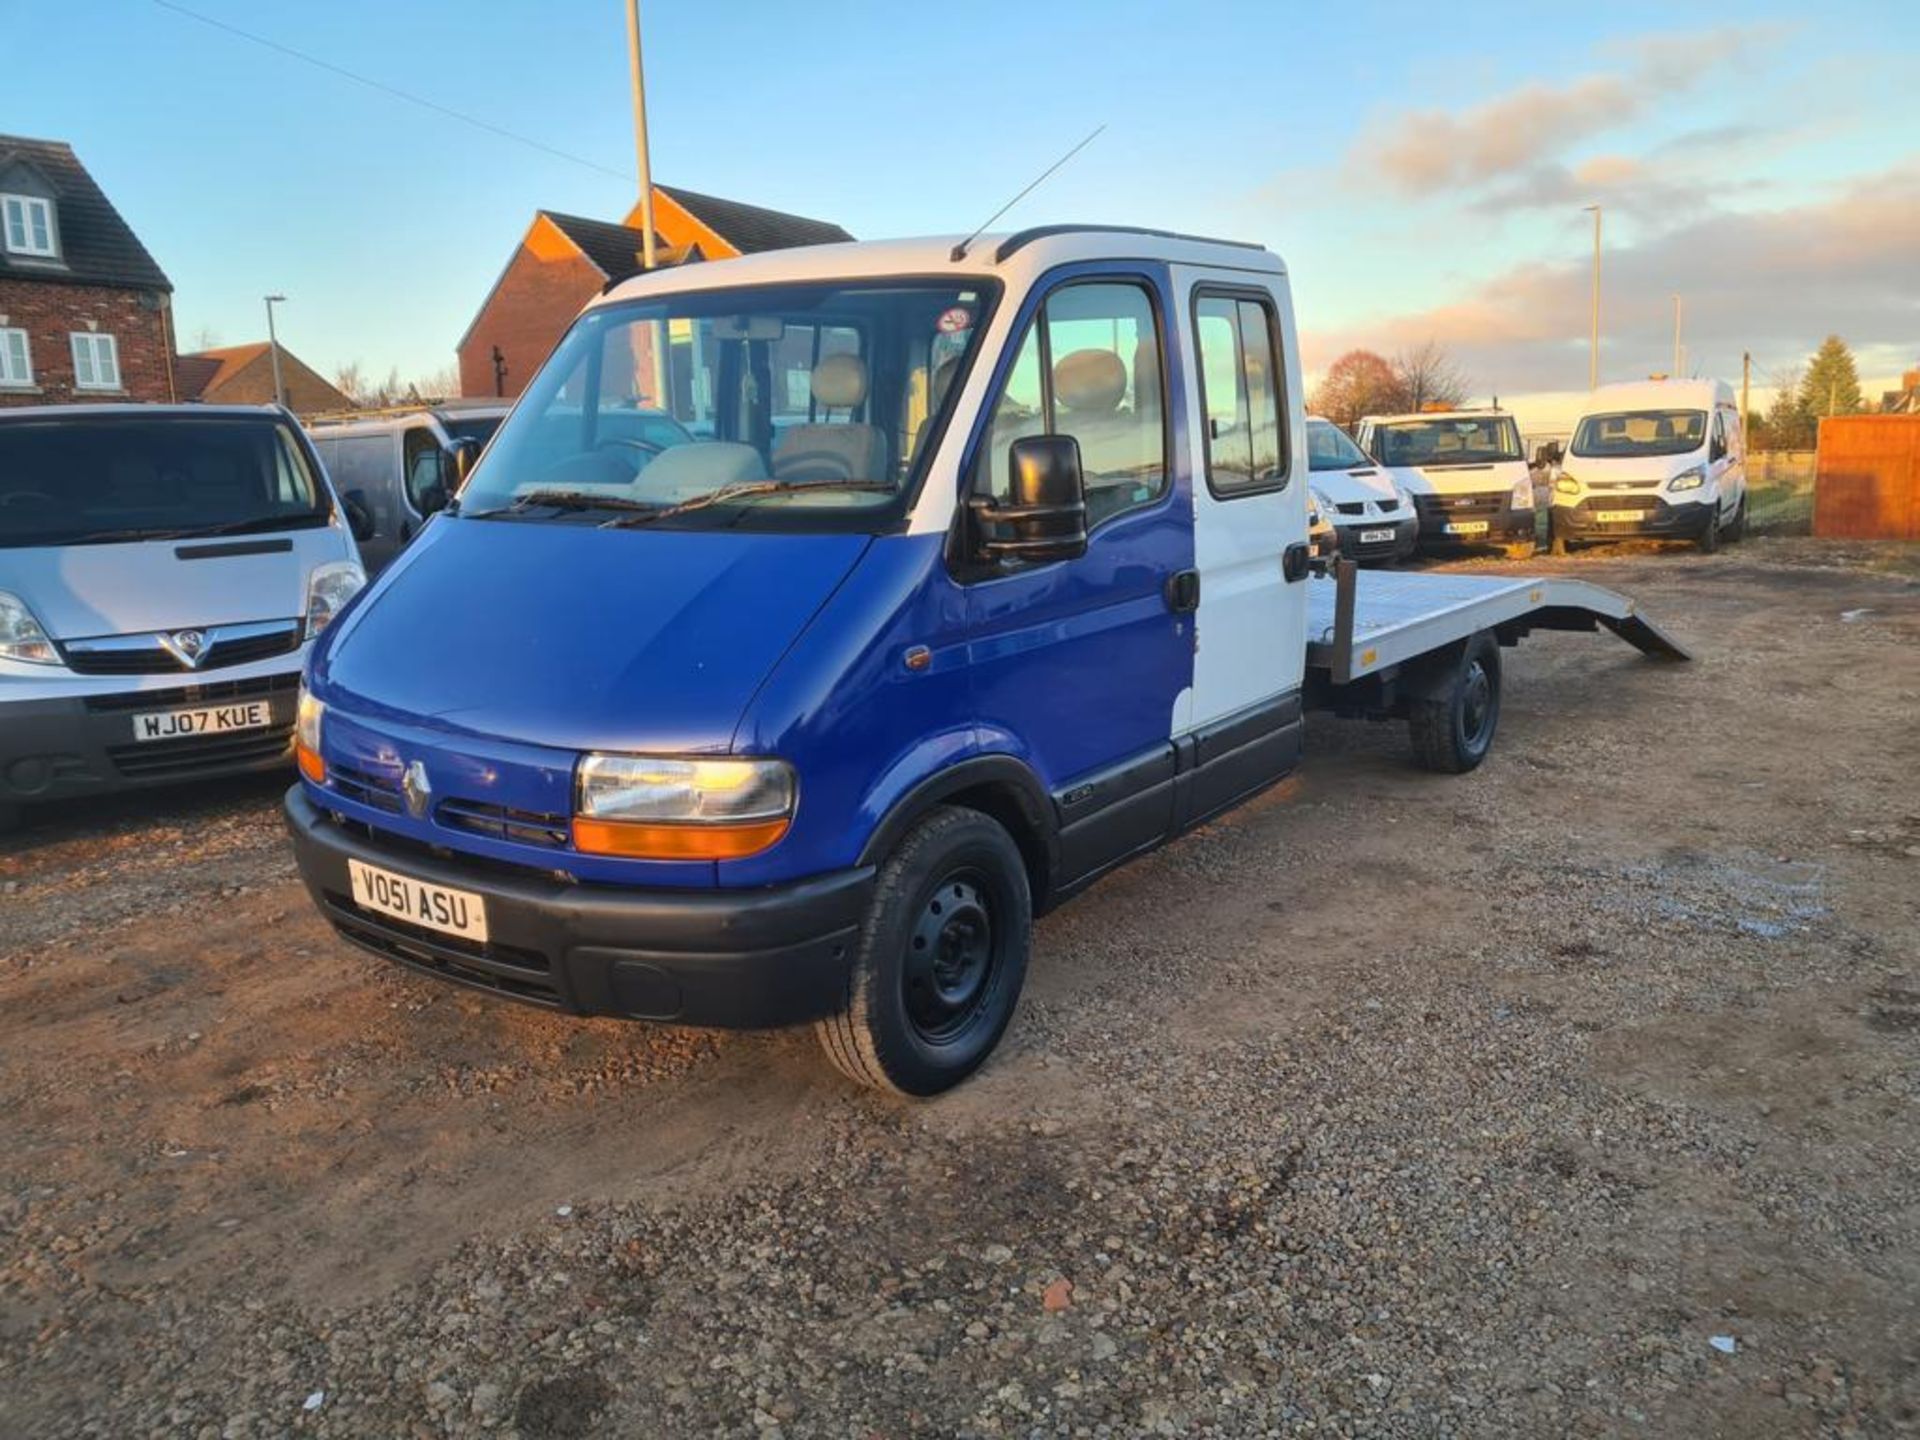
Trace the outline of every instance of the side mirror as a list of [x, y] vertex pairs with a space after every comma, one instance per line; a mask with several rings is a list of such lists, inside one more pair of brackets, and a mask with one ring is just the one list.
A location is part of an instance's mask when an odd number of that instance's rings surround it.
[[479, 454], [481, 446], [479, 441], [469, 438], [461, 438], [452, 442], [447, 451], [454, 479], [453, 492], [457, 494], [467, 479]]
[[976, 523], [975, 555], [984, 560], [1017, 559], [1036, 563], [1076, 558], [1086, 552], [1088, 542], [1086, 497], [1078, 443], [1071, 435], [1043, 435], [1018, 438], [1009, 447], [1010, 495], [1003, 505], [990, 496], [974, 496], [968, 503]]
[[342, 505], [351, 535], [357, 543], [373, 539], [376, 531], [375, 522], [367, 505], [364, 492], [358, 489], [347, 492], [342, 498]]

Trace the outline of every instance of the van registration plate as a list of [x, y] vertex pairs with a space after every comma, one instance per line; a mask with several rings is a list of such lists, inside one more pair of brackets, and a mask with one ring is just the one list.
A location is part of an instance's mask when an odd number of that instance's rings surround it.
[[1361, 543], [1375, 543], [1392, 541], [1395, 537], [1395, 530], [1388, 528], [1361, 531], [1358, 538]]
[[1475, 535], [1488, 533], [1490, 522], [1484, 521], [1446, 523], [1443, 527], [1444, 533], [1456, 535]]
[[1636, 510], [1617, 510], [1615, 511], [1600, 511], [1596, 513], [1595, 518], [1599, 523], [1635, 523], [1643, 519], [1643, 512]]
[[156, 741], [263, 728], [271, 724], [271, 707], [268, 701], [254, 701], [240, 704], [163, 712], [140, 713], [132, 717], [134, 739], [140, 742]]
[[433, 930], [484, 944], [489, 939], [484, 898], [478, 894], [421, 881], [349, 858], [348, 867], [353, 899], [361, 908], [381, 913]]

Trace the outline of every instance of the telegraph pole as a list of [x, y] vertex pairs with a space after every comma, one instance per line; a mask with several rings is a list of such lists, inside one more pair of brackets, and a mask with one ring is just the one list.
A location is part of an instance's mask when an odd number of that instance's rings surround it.
[[639, 0], [628, 0], [626, 5], [634, 122], [643, 235], [642, 242], [642, 266], [649, 271], [654, 268], [656, 258], [653, 204], [645, 103], [639, 13]]
[[1590, 355], [1590, 389], [1597, 389], [1599, 374], [1602, 224], [1602, 206], [1596, 203], [1582, 208], [1593, 213], [1594, 223], [1591, 292]]
[[1742, 454], [1746, 452], [1746, 432], [1749, 410], [1749, 400], [1751, 361], [1750, 352], [1743, 351], [1743, 362], [1741, 398]]

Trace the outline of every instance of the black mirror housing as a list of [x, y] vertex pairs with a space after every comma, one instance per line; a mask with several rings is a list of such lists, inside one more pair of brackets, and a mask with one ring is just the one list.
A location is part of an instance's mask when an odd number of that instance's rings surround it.
[[454, 481], [451, 488], [455, 494], [462, 488], [476, 461], [481, 447], [478, 441], [468, 438], [454, 440], [448, 449]]
[[1085, 553], [1088, 544], [1085, 488], [1078, 442], [1070, 435], [1042, 435], [1017, 438], [1009, 448], [1010, 494], [1004, 505], [987, 496], [976, 496], [969, 502], [976, 524], [976, 554], [985, 561], [1018, 560], [1036, 563], [1076, 558]]

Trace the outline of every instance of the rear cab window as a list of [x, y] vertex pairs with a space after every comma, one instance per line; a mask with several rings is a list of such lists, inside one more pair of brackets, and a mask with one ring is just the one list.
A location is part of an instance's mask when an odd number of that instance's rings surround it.
[[1283, 421], [1278, 324], [1269, 298], [1245, 292], [1198, 290], [1194, 304], [1194, 329], [1204, 415], [1203, 433], [1207, 481], [1214, 495], [1225, 498], [1280, 489], [1287, 484], [1290, 452]]

